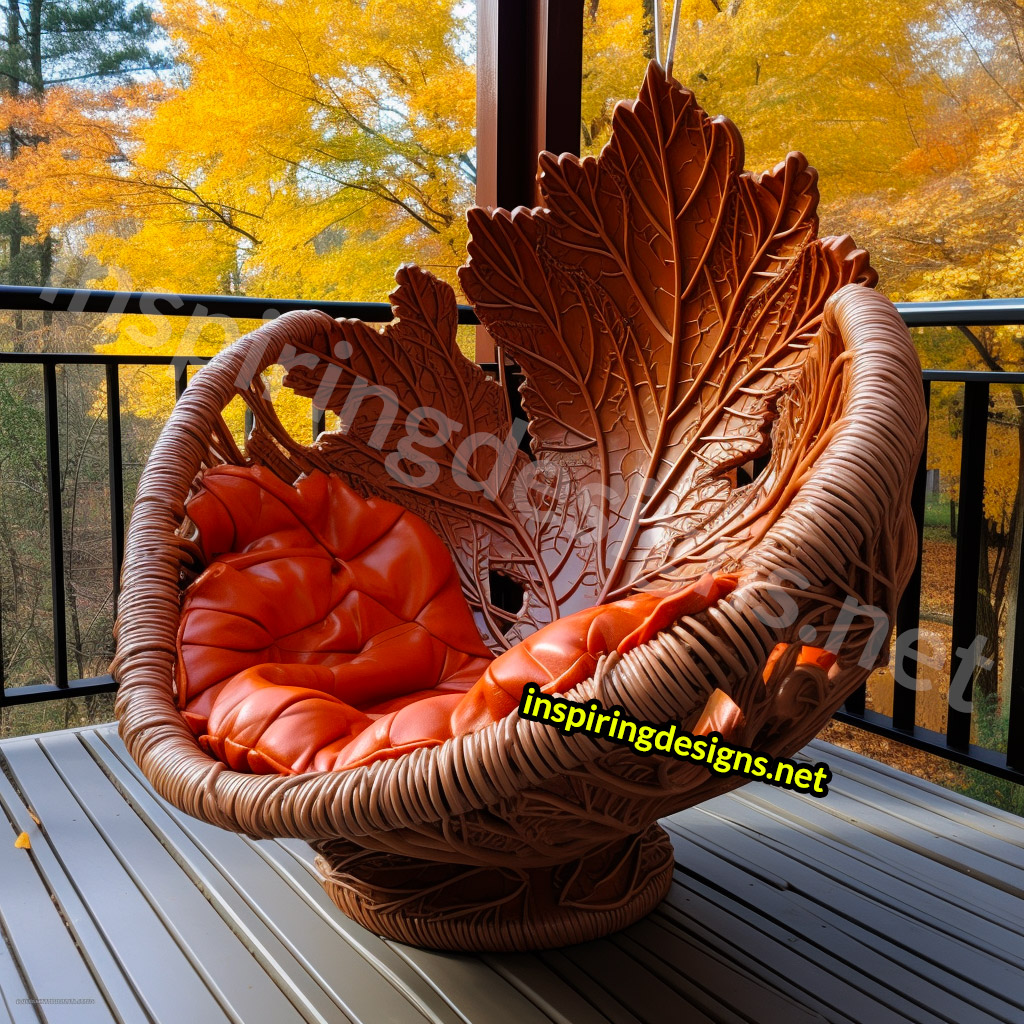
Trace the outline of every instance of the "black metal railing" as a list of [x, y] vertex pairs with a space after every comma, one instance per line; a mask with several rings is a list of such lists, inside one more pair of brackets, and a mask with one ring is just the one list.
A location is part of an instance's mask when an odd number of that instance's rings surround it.
[[[64, 562], [56, 367], [77, 364], [103, 367], [105, 375], [110, 514], [110, 554], [115, 610], [124, 539], [124, 498], [121, 434], [120, 367], [144, 365], [174, 367], [174, 395], [179, 398], [187, 386], [189, 368], [209, 361], [202, 357], [0, 352], [0, 363], [39, 365], [45, 418], [46, 473], [55, 667], [53, 684], [8, 686], [0, 673], [0, 707], [114, 691], [112, 678], [68, 679]], [[945, 734], [917, 725], [916, 661], [910, 657], [902, 667], [903, 683], [894, 684], [892, 716], [867, 709], [864, 687], [850, 698], [835, 718], [1016, 782], [1024, 782], [1024, 599], [1014, 602], [1014, 620], [1005, 627], [1016, 638], [1009, 682], [1009, 728], [1006, 754], [970, 743], [973, 713], [949, 706]], [[930, 405], [932, 383], [957, 383], [963, 387], [960, 491], [952, 610], [951, 679], [956, 666], [952, 652], [970, 647], [977, 633], [977, 600], [984, 512], [985, 454], [991, 385], [1024, 385], [1024, 373], [926, 370], [922, 376], [926, 405]], [[388, 303], [357, 303], [66, 289], [0, 288], [0, 310], [227, 317], [234, 319], [269, 319], [293, 309], [320, 309], [335, 317], [352, 317], [371, 322], [388, 322], [393, 316]], [[896, 305], [909, 327], [953, 327], [969, 333], [969, 327], [1024, 324], [1024, 299], [900, 304]], [[898, 636], [919, 628], [921, 620], [921, 550], [919, 546], [916, 568], [899, 607], [895, 626]], [[922, 459], [914, 484], [912, 501], [920, 537], [924, 526], [926, 459]], [[324, 411], [312, 409], [313, 436], [324, 429]], [[459, 307], [459, 323], [478, 323], [470, 307]], [[972, 700], [970, 683], [962, 693], [965, 703]], [[252, 427], [247, 412], [246, 431]]]
[[[969, 680], [961, 690], [963, 704], [972, 706], [971, 712], [950, 705], [946, 709], [946, 733], [917, 725], [917, 660], [914, 656], [904, 658], [893, 687], [892, 715], [866, 709], [866, 687], [861, 687], [834, 717], [942, 757], [1023, 784], [1024, 780], [1024, 592], [1014, 604], [1014, 621], [1006, 623], [1006, 632], [1015, 638], [1010, 675], [1005, 687], [1009, 702], [1006, 753], [971, 743], [973, 717], [973, 680]], [[983, 552], [981, 542], [984, 513], [985, 467], [991, 385], [1024, 385], [1024, 373], [924, 369], [922, 376], [926, 408], [931, 412], [932, 383], [959, 384], [964, 389], [960, 438], [960, 470], [949, 665], [951, 687], [959, 665], [956, 652], [969, 650], [978, 634], [978, 586]], [[1024, 299], [992, 299], [988, 300], [898, 303], [897, 309], [910, 328], [940, 327], [958, 329], [973, 342], [971, 327], [1024, 325]], [[918, 529], [918, 555], [914, 573], [897, 610], [895, 628], [896, 636], [916, 635], [920, 626], [927, 445], [913, 484], [912, 505]], [[1017, 575], [1024, 589], [1024, 571]]]
[[[210, 359], [196, 356], [106, 355], [95, 353], [50, 353], [0, 352], [0, 364], [27, 364], [39, 366], [45, 428], [45, 465], [52, 615], [53, 683], [8, 686], [3, 657], [3, 623], [0, 619], [0, 708], [112, 692], [117, 688], [109, 674], [83, 679], [69, 678], [64, 547], [64, 520], [61, 487], [57, 367], [76, 365], [103, 367], [105, 376], [110, 518], [110, 553], [115, 617], [117, 605], [125, 531], [120, 392], [120, 368], [130, 366], [172, 366], [176, 401], [187, 388], [189, 367], [204, 365]], [[85, 289], [0, 286], [0, 310], [84, 313], [110, 315], [131, 314], [184, 317], [225, 317], [235, 320], [267, 320], [292, 310], [319, 309], [335, 317], [357, 318], [367, 322], [387, 322], [394, 316], [389, 303], [368, 303], [264, 299], [241, 296], [196, 295], [144, 292], [115, 292]], [[314, 408], [311, 413], [314, 436], [325, 428], [325, 411]], [[462, 308], [459, 317], [461, 323], [477, 323], [473, 310]], [[246, 410], [245, 430], [252, 429], [251, 414]]]
[[[0, 659], [0, 708], [72, 696], [83, 696], [112, 691], [117, 687], [109, 675], [83, 679], [69, 679], [68, 669], [63, 502], [61, 496], [61, 455], [59, 437], [57, 370], [60, 366], [83, 365], [103, 367], [105, 377], [110, 519], [110, 553], [115, 614], [118, 597], [125, 529], [120, 394], [120, 368], [127, 366], [173, 366], [176, 398], [180, 397], [186, 387], [188, 366], [204, 364], [208, 359], [196, 357], [109, 355], [81, 353], [0, 353], [0, 364], [39, 366], [45, 428], [45, 449], [47, 524], [51, 570], [50, 574], [54, 657], [54, 683], [8, 687], [6, 682], [4, 662]], [[0, 620], [0, 653], [3, 640], [3, 624]], [[0, 308], [5, 308], [0, 292]]]
[[[1006, 754], [971, 743], [973, 713], [949, 705], [945, 734], [917, 725], [917, 660], [909, 656], [900, 667], [903, 682], [894, 686], [892, 716], [865, 709], [865, 691], [863, 687], [849, 699], [835, 718], [1013, 781], [1024, 783], [1024, 600], [1013, 601], [1014, 615], [1005, 628], [1015, 639], [1007, 689], [1009, 696]], [[978, 634], [978, 585], [982, 557], [987, 557], [980, 540], [984, 521], [985, 461], [991, 385], [1024, 385], [1024, 373], [968, 372], [925, 370], [923, 376], [926, 406], [930, 407], [932, 382], [963, 384], [959, 495], [956, 505], [956, 544], [949, 666], [951, 688], [959, 665], [955, 653], [969, 650]], [[917, 566], [897, 610], [896, 635], [918, 630], [920, 624], [922, 559], [919, 547]], [[920, 538], [923, 528], [925, 501], [925, 465], [923, 459], [914, 482], [912, 504]], [[969, 679], [959, 691], [965, 704], [973, 704], [973, 680]], [[1020, 585], [1024, 587], [1024, 574], [1019, 574]]]

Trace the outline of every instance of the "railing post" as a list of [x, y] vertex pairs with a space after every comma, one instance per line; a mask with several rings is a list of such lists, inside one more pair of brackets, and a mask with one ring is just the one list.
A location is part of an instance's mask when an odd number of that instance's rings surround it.
[[[917, 527], [917, 556], [914, 570], [898, 606], [896, 614], [896, 637], [913, 635], [915, 648], [919, 642], [925, 492], [927, 468], [928, 435], [926, 426], [924, 444], [911, 495], [911, 507]], [[895, 647], [893, 707], [892, 717], [894, 729], [912, 733], [916, 721], [917, 661], [915, 657], [903, 658], [898, 642]], [[924, 380], [923, 385], [926, 412], [930, 412], [930, 382]], [[907, 664], [900, 664], [901, 659]]]
[[[958, 652], [972, 649], [977, 635], [977, 609], [981, 551], [981, 530], [983, 515], [985, 460], [989, 398], [989, 383], [972, 381], [964, 386], [958, 521], [955, 566], [950, 675], [950, 696], [960, 668]], [[965, 751], [969, 749], [972, 712], [956, 709], [950, 701], [947, 724], [947, 741], [950, 746]], [[971, 703], [973, 694], [973, 676], [966, 684], [960, 697], [964, 703]]]
[[68, 687], [67, 660], [65, 574], [62, 495], [59, 443], [58, 397], [55, 360], [48, 360], [43, 363], [44, 403], [48, 518], [51, 565], [51, 580], [52, 626], [54, 649], [54, 672], [56, 687], [63, 689]]
[[189, 362], [187, 357], [183, 358], [175, 357], [172, 362], [175, 384], [175, 402], [179, 401], [187, 388], [188, 382], [188, 370]]
[[107, 423], [109, 490], [111, 534], [113, 611], [116, 618], [120, 589], [120, 578], [124, 548], [124, 508], [122, 442], [119, 369], [115, 362], [107, 362], [105, 369], [107, 401]]
[[[582, 68], [583, 0], [477, 0], [477, 180], [476, 199], [479, 206], [512, 208], [536, 204], [536, 162], [539, 151], [579, 153]], [[476, 361], [489, 363], [495, 360], [495, 343], [481, 327], [477, 329]]]
[[313, 442], [320, 435], [326, 431], [326, 410], [313, 406], [311, 413], [311, 425]]
[[1018, 592], [1016, 596], [1013, 621], [1007, 623], [1007, 630], [1013, 630], [1014, 640], [1009, 680], [1004, 680], [1004, 692], [1009, 703], [1007, 743], [1006, 747], [1007, 767], [1024, 772], [1024, 592], [1024, 543], [1017, 552], [1022, 564], [1018, 566], [1017, 582]]

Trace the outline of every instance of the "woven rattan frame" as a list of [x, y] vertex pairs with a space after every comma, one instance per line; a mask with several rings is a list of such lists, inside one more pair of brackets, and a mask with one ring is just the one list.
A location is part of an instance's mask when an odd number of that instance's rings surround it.
[[[127, 538], [116, 637], [117, 716], [127, 749], [162, 796], [191, 815], [253, 837], [298, 837], [320, 848], [327, 887], [341, 907], [379, 931], [419, 944], [456, 949], [533, 948], [592, 938], [646, 913], [664, 894], [672, 862], [662, 833], [650, 826], [660, 817], [734, 787], [741, 779], [662, 757], [644, 757], [579, 734], [570, 738], [514, 714], [482, 731], [395, 759], [348, 771], [284, 777], [235, 773], [200, 750], [176, 707], [173, 676], [183, 571], [193, 562], [195, 546], [182, 535], [185, 501], [202, 469], [221, 460], [225, 446], [221, 411], [291, 344], [310, 345], [334, 323], [321, 313], [287, 314], [235, 343], [195, 376], [161, 433], [142, 477]], [[919, 363], [904, 325], [889, 300], [861, 285], [849, 285], [833, 296], [826, 308], [821, 336], [844, 376], [841, 408], [824, 435], [828, 442], [795, 482], [790, 500], [760, 542], [743, 557], [741, 581], [731, 595], [701, 615], [681, 619], [650, 642], [620, 658], [612, 655], [570, 697], [616, 705], [639, 718], [692, 725], [718, 687], [743, 711], [743, 730], [731, 739], [776, 755], [790, 755], [807, 742], [888, 651], [861, 665], [874, 622], [855, 620], [831, 671], [794, 665], [802, 642], [823, 644], [846, 599], [881, 609], [890, 619], [914, 564], [917, 544], [908, 499], [922, 444], [925, 417]], [[767, 657], [780, 644], [790, 645], [765, 682]], [[767, 625], [783, 606], [795, 610], [781, 626]]]
[[[728, 120], [708, 117], [671, 75], [652, 63], [636, 102], [616, 107], [611, 141], [596, 161], [541, 154], [539, 180], [544, 205], [533, 210], [470, 212], [471, 245], [459, 280], [482, 320], [522, 366], [533, 453], [573, 483], [550, 533], [527, 536], [496, 485], [490, 506], [444, 492], [448, 479], [398, 499], [429, 522], [450, 546], [467, 597], [498, 649], [567, 612], [653, 582], [676, 586], [715, 569], [737, 574], [736, 589], [699, 615], [684, 617], [627, 653], [607, 655], [569, 695], [652, 722], [719, 730], [730, 743], [786, 757], [804, 745], [888, 653], [889, 626], [918, 551], [909, 497], [923, 442], [925, 416], [918, 359], [896, 308], [869, 287], [876, 277], [849, 238], [817, 240], [816, 175], [796, 153], [762, 176], [742, 172], [742, 141]], [[313, 312], [288, 314], [237, 342], [195, 376], [164, 429], [144, 470], [127, 538], [116, 637], [117, 715], [127, 748], [161, 795], [197, 818], [256, 837], [298, 837], [314, 845], [326, 890], [342, 910], [381, 934], [432, 947], [467, 950], [540, 948], [594, 938], [644, 915], [664, 896], [673, 870], [672, 848], [656, 819], [739, 785], [743, 776], [714, 774], [701, 764], [631, 750], [510, 715], [485, 729], [365, 767], [289, 776], [239, 774], [203, 753], [176, 706], [174, 672], [182, 593], [199, 556], [185, 520], [186, 501], [204, 469], [222, 462], [263, 464], [290, 482], [313, 468], [337, 473], [362, 492], [390, 494], [378, 457], [358, 438], [359, 416], [307, 449], [289, 438], [264, 394], [260, 374], [277, 361], [289, 366], [288, 386], [311, 396], [335, 370], [324, 406], [338, 411], [355, 374], [400, 388], [410, 409], [451, 391], [462, 401], [449, 418], [504, 438], [512, 424], [492, 408], [501, 391], [457, 353], [453, 292], [428, 275], [405, 268], [394, 296], [397, 321], [380, 333]], [[498, 637], [477, 569], [479, 559], [517, 574], [529, 597], [510, 630]], [[584, 542], [583, 493], [612, 480], [639, 482], [601, 523], [596, 542]], [[237, 394], [253, 409], [257, 428], [240, 452], [221, 414]], [[767, 468], [746, 485], [734, 471], [771, 450]], [[805, 647], [825, 647], [838, 657], [826, 672], [827, 657], [800, 658]], [[297, 352], [321, 368], [295, 370]]]

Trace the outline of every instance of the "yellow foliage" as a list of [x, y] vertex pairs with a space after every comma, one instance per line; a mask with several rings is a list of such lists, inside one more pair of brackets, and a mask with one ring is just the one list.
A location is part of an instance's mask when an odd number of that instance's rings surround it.
[[[342, 0], [315, 6], [300, 0], [239, 0], [213, 5], [201, 0], [184, 0], [166, 6], [160, 16], [177, 59], [175, 73], [162, 83], [120, 86], [103, 92], [66, 88], [48, 90], [42, 97], [0, 99], [0, 124], [40, 140], [6, 163], [3, 195], [37, 218], [40, 235], [57, 228], [85, 230], [89, 251], [108, 272], [93, 285], [125, 289], [374, 300], [386, 298], [398, 263], [414, 260], [457, 285], [455, 270], [465, 259], [465, 208], [473, 202], [475, 103], [471, 7], [454, 8], [450, 0]], [[219, 322], [124, 318], [110, 319], [111, 343], [102, 350], [136, 354], [212, 355], [240, 332]], [[164, 417], [172, 397], [167, 370], [138, 373], [126, 405], [138, 415]], [[295, 417], [309, 435], [308, 414], [282, 408], [284, 418]]]
[[[992, 389], [986, 442], [984, 512], [986, 517], [1004, 527], [1009, 523], [1018, 486], [1019, 449], [1018, 414], [1014, 397], [1008, 388], [1001, 386]], [[951, 384], [933, 384], [927, 459], [928, 466], [939, 470], [941, 491], [945, 497], [959, 499], [959, 478], [961, 467], [961, 424], [963, 395], [961, 386]]]
[[[41, 96], [0, 97], [0, 131], [12, 127], [32, 142], [3, 166], [0, 210], [16, 199], [44, 231], [78, 231], [107, 274], [94, 283], [125, 288], [337, 299], [384, 299], [398, 263], [416, 261], [455, 284], [466, 241], [464, 210], [473, 202], [475, 91], [473, 4], [451, 0], [223, 0], [175, 0], [160, 12], [176, 68], [155, 83], [49, 89]], [[821, 176], [823, 230], [849, 230], [872, 251], [883, 289], [895, 298], [950, 298], [1018, 294], [1024, 277], [1024, 61], [1015, 40], [1024, 37], [1024, 16], [995, 4], [920, 4], [911, 0], [684, 0], [673, 72], [710, 111], [729, 116], [742, 130], [750, 169], [769, 168], [793, 148], [804, 151]], [[586, 0], [581, 129], [584, 151], [594, 153], [607, 141], [615, 101], [635, 95], [654, 41], [643, 0]], [[225, 342], [222, 327], [173, 323], [146, 330], [126, 320], [111, 324], [112, 351], [211, 354]], [[961, 366], [974, 358], [962, 337], [922, 340], [926, 363]], [[1005, 328], [983, 339], [1002, 366], [1020, 366], [1021, 341]], [[167, 400], [154, 394], [134, 407], [158, 415]], [[667, 38], [671, 0], [659, 0]]]
[[240, 0], [216, 6], [197, 0], [168, 4], [161, 16], [179, 62], [171, 82], [124, 86], [101, 93], [66, 88], [49, 90], [42, 99], [3, 99], [0, 121], [44, 141], [22, 149], [6, 172], [9, 189], [39, 221], [40, 232], [75, 223], [87, 225], [92, 253], [137, 288], [339, 298], [383, 298], [390, 288], [396, 252], [430, 266], [454, 283], [465, 243], [464, 210], [470, 203], [476, 82], [466, 24], [445, 0], [382, 0], [369, 4], [348, 0], [316, 6], [297, 0]]
[[[795, 6], [791, 0], [738, 3], [684, 0], [673, 69], [681, 83], [693, 89], [706, 110], [726, 115], [739, 126], [745, 141], [749, 168], [769, 169], [793, 149], [802, 150], [821, 174], [823, 193], [829, 198], [902, 183], [908, 171], [895, 165], [916, 150], [914, 124], [924, 116], [923, 74], [915, 65], [913, 25], [920, 19], [920, 5], [909, 0], [864, 0], [858, 4], [811, 0]], [[612, 100], [633, 96], [643, 73], [646, 44], [641, 4], [635, 0], [602, 0], [588, 6], [593, 24], [584, 45], [584, 139], [591, 135], [591, 153], [606, 140]], [[663, 0], [663, 34], [667, 37], [672, 3]]]
[[[792, 149], [803, 151], [820, 175], [822, 231], [850, 232], [871, 251], [882, 288], [894, 298], [935, 299], [1020, 294], [1024, 270], [1024, 102], [1024, 10], [1012, 4], [922, 4], [908, 0], [863, 0], [856, 2], [769, 0], [684, 0], [673, 73], [710, 111], [728, 116], [743, 132], [748, 169], [768, 169]], [[607, 139], [614, 101], [634, 95], [652, 44], [640, 1], [600, 0], [588, 3], [584, 50], [583, 131], [585, 151], [596, 152]], [[660, 0], [667, 37], [671, 2]], [[956, 365], [963, 365], [966, 345], [958, 345]]]

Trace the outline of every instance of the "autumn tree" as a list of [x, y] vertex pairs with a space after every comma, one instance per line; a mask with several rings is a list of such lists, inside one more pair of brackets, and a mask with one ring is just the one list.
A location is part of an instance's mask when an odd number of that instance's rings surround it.
[[[708, 110], [727, 115], [741, 127], [750, 169], [768, 168], [791, 148], [803, 151], [819, 172], [823, 231], [850, 232], [870, 251], [883, 289], [894, 299], [979, 298], [1020, 294], [1024, 272], [1024, 215], [1019, 199], [1024, 181], [1024, 6], [1019, 0], [970, 0], [922, 5], [903, 0], [868, 0], [855, 6], [810, 0], [796, 7], [781, 0], [684, 0], [673, 74], [696, 92]], [[1024, 516], [1024, 424], [1020, 388], [995, 398], [991, 418], [985, 519], [1009, 521], [1007, 545], [985, 526], [978, 603], [979, 628], [989, 639], [988, 656], [1003, 661], [1005, 680], [1013, 657], [1011, 629], [1001, 650], [998, 638], [1015, 611]], [[639, 79], [648, 26], [639, 4], [601, 0], [587, 6], [591, 18], [584, 83], [583, 144], [592, 153], [605, 141], [610, 120], [610, 95], [630, 96], [621, 78]], [[929, 331], [920, 338], [925, 365], [999, 370], [1024, 367], [1024, 338], [1017, 328], [984, 328], [957, 333]], [[949, 396], [941, 395], [933, 415], [933, 452], [949, 480], [959, 469], [958, 439], [951, 431]], [[979, 692], [995, 692], [995, 669], [978, 677]], [[672, 5], [665, 2], [663, 24]]]
[[318, 6], [290, 0], [270, 6], [257, 0], [239, 0], [215, 6], [187, 0], [167, 6], [159, 16], [176, 66], [159, 84], [97, 91], [83, 104], [81, 92], [59, 91], [33, 111], [49, 144], [11, 168], [10, 178], [36, 216], [45, 218], [58, 189], [62, 193], [54, 222], [89, 224], [91, 250], [100, 262], [140, 287], [331, 297], [384, 297], [398, 252], [454, 280], [465, 237], [463, 214], [473, 195], [475, 83], [470, 19], [444, 0], [392, 0], [371, 4], [347, 0]]
[[[106, 522], [106, 456], [101, 423], [90, 413], [96, 384], [73, 370], [58, 371], [60, 478], [64, 528], [63, 563], [51, 567], [47, 523], [57, 510], [47, 507], [44, 416], [38, 366], [6, 365], [0, 384], [0, 596], [4, 634], [2, 675], [9, 684], [53, 681], [57, 654], [53, 649], [51, 625], [55, 614], [67, 614], [70, 671], [82, 677], [102, 672], [109, 658], [112, 612], [109, 556], [104, 559]], [[60, 254], [57, 243], [67, 225], [55, 225], [50, 208], [42, 218], [23, 198], [16, 169], [51, 142], [38, 114], [56, 94], [85, 96], [160, 69], [159, 36], [147, 7], [110, 0], [12, 0], [4, 6], [0, 54], [0, 278], [8, 284], [48, 285]], [[35, 344], [80, 349], [89, 346], [88, 331], [45, 316], [32, 323], [16, 311], [7, 344], [16, 351]], [[52, 607], [51, 572], [63, 573], [66, 587], [65, 608]], [[73, 705], [66, 703], [64, 725]], [[4, 729], [11, 713], [3, 712]]]
[[[465, 243], [464, 209], [472, 203], [475, 177], [473, 4], [443, 0], [339, 0], [314, 6], [298, 0], [184, 0], [163, 5], [156, 18], [167, 42], [131, 57], [123, 19], [143, 17], [113, 0], [84, 0], [72, 8], [108, 28], [92, 35], [94, 49], [42, 59], [44, 89], [33, 89], [28, 56], [17, 66], [15, 95], [4, 96], [2, 131], [18, 133], [3, 162], [4, 192], [18, 216], [22, 241], [81, 237], [97, 268], [90, 279], [107, 286], [332, 298], [384, 298], [398, 263], [415, 260], [453, 283]], [[893, 298], [947, 298], [1018, 294], [1024, 275], [1024, 219], [1019, 208], [1024, 137], [1024, 7], [1019, 0], [867, 0], [855, 5], [816, 0], [683, 0], [673, 73], [711, 110], [735, 120], [745, 138], [749, 169], [768, 169], [792, 149], [802, 150], [820, 173], [822, 231], [850, 231], [871, 253], [884, 290]], [[633, 96], [652, 52], [655, 4], [668, 37], [670, 0], [590, 0], [584, 5], [583, 150], [593, 154], [607, 141], [615, 101]], [[109, 326], [114, 351], [212, 354], [238, 333], [230, 324], [175, 322], [145, 325], [123, 317]], [[924, 359], [936, 365], [1016, 368], [1024, 365], [1021, 332], [1002, 328], [922, 338]], [[1024, 499], [1016, 483], [1024, 477], [1018, 442], [1013, 480], [1000, 482], [1015, 547], [984, 586], [989, 604], [978, 609], [984, 623], [1004, 621], [1014, 599]], [[132, 410], [156, 420], [166, 415], [170, 391], [160, 380], [135, 389]], [[999, 438], [1024, 431], [1018, 410], [1000, 408]], [[32, 36], [29, 2], [17, 7], [17, 47]], [[107, 70], [77, 82], [58, 81], [74, 65]], [[124, 73], [158, 59], [172, 65], [159, 76]], [[35, 0], [41, 12], [72, 9], [68, 2]]]
[[[964, 299], [1020, 296], [1024, 267], [1024, 212], [1020, 204], [1024, 150], [1024, 6], [1014, 0], [983, 0], [946, 8], [947, 28], [963, 59], [959, 74], [949, 74], [949, 60], [935, 54], [935, 66], [942, 68], [945, 101], [932, 128], [931, 143], [914, 157], [931, 171], [919, 188], [892, 205], [893, 222], [907, 271], [906, 297]], [[1013, 441], [1002, 455], [990, 445], [985, 502], [991, 519], [1000, 500], [1010, 508], [1006, 545], [993, 545], [986, 523], [978, 593], [979, 629], [992, 640], [987, 654], [1002, 663], [1002, 681], [1008, 683], [1014, 654], [1014, 630], [1006, 626], [1016, 618], [1024, 520], [1024, 390], [1014, 385], [1006, 396], [995, 395], [988, 429], [997, 447], [1004, 432], [1012, 431]], [[1019, 327], [984, 327], [962, 330], [958, 351], [931, 351], [938, 365], [957, 365], [997, 371], [1024, 369], [1024, 335]], [[996, 672], [981, 673], [978, 682], [981, 693], [996, 693]], [[1001, 625], [1006, 636], [1001, 651], [997, 642]], [[999, 489], [1010, 491], [1009, 502]]]
[[[27, 98], [34, 103], [42, 102], [47, 90], [76, 83], [121, 80], [136, 73], [155, 70], [160, 62], [155, 50], [156, 32], [150, 9], [142, 3], [128, 6], [118, 0], [9, 0], [5, 5], [4, 32], [0, 39], [0, 77], [4, 90], [2, 160], [9, 165], [24, 151], [44, 140], [19, 118], [20, 100]], [[0, 222], [6, 244], [0, 269], [7, 283], [48, 285], [53, 265], [54, 233], [50, 230], [39, 231], [36, 219], [23, 208], [9, 182], [0, 195], [6, 200]]]

